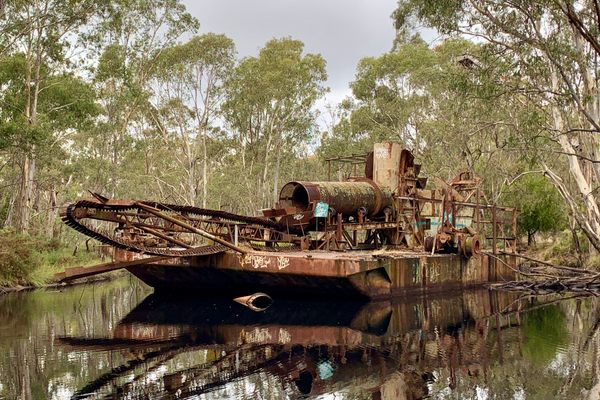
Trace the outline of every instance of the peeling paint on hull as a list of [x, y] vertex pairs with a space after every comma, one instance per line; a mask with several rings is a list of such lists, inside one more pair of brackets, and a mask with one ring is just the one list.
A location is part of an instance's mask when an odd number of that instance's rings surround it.
[[[274, 295], [295, 296], [384, 298], [398, 295], [436, 293], [463, 288], [477, 287], [490, 282], [516, 279], [516, 272], [482, 253], [468, 259], [454, 254], [430, 254], [422, 252], [391, 251], [379, 252], [358, 251], [341, 253], [337, 252], [253, 252], [244, 257], [229, 251], [208, 256], [177, 258], [164, 263], [138, 265], [128, 268], [130, 272], [159, 292], [189, 292], [199, 295], [239, 296], [259, 291]], [[515, 266], [515, 257], [505, 256], [503, 262]]]

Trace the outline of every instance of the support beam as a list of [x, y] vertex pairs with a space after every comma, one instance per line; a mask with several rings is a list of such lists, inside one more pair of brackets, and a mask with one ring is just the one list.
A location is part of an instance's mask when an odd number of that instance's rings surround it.
[[223, 245], [233, 250], [242, 254], [247, 254], [247, 250], [246, 250], [210, 233], [195, 227], [169, 215], [160, 211], [160, 210], [150, 206], [143, 204], [139, 202], [136, 202], [135, 205], [140, 208], [156, 216], [164, 219], [174, 224], [182, 227], [192, 232], [218, 243]]
[[66, 269], [64, 272], [55, 274], [54, 279], [57, 283], [67, 282], [81, 278], [121, 269], [132, 266], [166, 260], [174, 257], [162, 256], [157, 256], [155, 257], [151, 257], [125, 262], [116, 262], [101, 264], [90, 267], [78, 267]]

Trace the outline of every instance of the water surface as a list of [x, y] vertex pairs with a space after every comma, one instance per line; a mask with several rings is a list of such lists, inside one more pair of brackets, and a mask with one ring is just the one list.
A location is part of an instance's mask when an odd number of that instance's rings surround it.
[[594, 297], [554, 296], [534, 297], [481, 290], [373, 303], [321, 301], [296, 301], [277, 299], [267, 311], [257, 313], [227, 299], [184, 299], [159, 297], [132, 277], [111, 282], [60, 289], [8, 294], [0, 297], [0, 399], [280, 399], [284, 398], [357, 399], [506, 399], [597, 398], [600, 391], [600, 300]]

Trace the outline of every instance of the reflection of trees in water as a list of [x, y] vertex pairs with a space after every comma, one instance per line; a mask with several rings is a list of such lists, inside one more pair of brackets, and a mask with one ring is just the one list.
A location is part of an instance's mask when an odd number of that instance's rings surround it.
[[[448, 341], [461, 349], [461, 362], [467, 361], [469, 350], [479, 348], [484, 351], [473, 352], [473, 363], [456, 368], [448, 361], [444, 360], [445, 366], [436, 370], [437, 378], [433, 386], [435, 393], [442, 394], [446, 393], [449, 398], [477, 398], [477, 392], [484, 392], [490, 398], [510, 398], [522, 392], [527, 399], [580, 398], [597, 399], [600, 392], [599, 346], [600, 304], [597, 298], [583, 298], [579, 297], [536, 308], [537, 299], [533, 301], [534, 309], [514, 315], [510, 320], [504, 317], [486, 320], [484, 325], [474, 330], [463, 330]], [[447, 392], [447, 388], [452, 386], [456, 381], [456, 388], [451, 392]], [[473, 333], [480, 330], [482, 334], [473, 339]]]
[[523, 345], [523, 354], [537, 366], [544, 366], [553, 359], [556, 354], [557, 350], [567, 342], [569, 333], [566, 324], [566, 318], [563, 312], [557, 304], [553, 304], [542, 308], [533, 310], [527, 313], [524, 319], [522, 330], [523, 335], [526, 339]]
[[[428, 393], [427, 383], [434, 377], [448, 373], [443, 383], [456, 393], [463, 390], [464, 382], [469, 381], [484, 385], [496, 366], [520, 357], [513, 349], [513, 335], [521, 330], [520, 303], [509, 297], [503, 302], [485, 292], [477, 294], [467, 292], [463, 295], [446, 298], [395, 305], [390, 317], [381, 308], [358, 314], [349, 324], [354, 327], [374, 324], [378, 333], [382, 323], [372, 320], [376, 314], [388, 322], [382, 336], [364, 333], [359, 345], [307, 345], [283, 346], [269, 341], [277, 336], [267, 328], [260, 328], [261, 335], [241, 335], [240, 328], [222, 320], [214, 326], [210, 324], [214, 337], [248, 337], [269, 342], [223, 347], [221, 354], [209, 363], [205, 361], [187, 367], [177, 366], [168, 368], [162, 379], [142, 388], [129, 381], [119, 387], [118, 392], [138, 396], [142, 393], [176, 393], [185, 397], [194, 395], [234, 390], [237, 397], [252, 397], [247, 391], [248, 385], [263, 393], [272, 393], [276, 390], [301, 394], [308, 390], [312, 394], [341, 391], [357, 396], [366, 393], [383, 398], [397, 398], [398, 393], [407, 398], [421, 398]], [[190, 347], [196, 336], [205, 341], [210, 337], [202, 323], [196, 326], [194, 316], [186, 313], [188, 328], [177, 331]], [[332, 372], [332, 378], [323, 379], [319, 371], [324, 356]], [[135, 310], [126, 320], [125, 328], [132, 323], [145, 314]], [[277, 384], [265, 385], [265, 376], [276, 377]], [[160, 320], [162, 324], [174, 323], [179, 320], [175, 317]], [[232, 369], [234, 359], [241, 360], [241, 364]], [[121, 333], [134, 330], [120, 329]], [[251, 323], [240, 315], [239, 319]], [[159, 317], [166, 313], [163, 308]]]
[[106, 335], [146, 294], [139, 285], [132, 286], [129, 281], [125, 279], [100, 285], [71, 287], [60, 290], [37, 290], [32, 292], [16, 293], [0, 296], [0, 398], [40, 399], [51, 398], [71, 386], [81, 386], [88, 380], [96, 376], [111, 363], [120, 363], [123, 358], [119, 353], [77, 353], [64, 348], [57, 343], [57, 336], [77, 334]]
[[[0, 298], [0, 315], [13, 334], [0, 334], [0, 381], [4, 387], [0, 397], [29, 399], [48, 398], [59, 393], [88, 392], [137, 398], [169, 395], [252, 398], [258, 393], [275, 398], [294, 395], [342, 392], [351, 398], [421, 398], [426, 395], [455, 398], [474, 397], [478, 389], [498, 398], [510, 397], [521, 389], [530, 398], [575, 398], [581, 396], [581, 388], [591, 388], [590, 395], [600, 392], [600, 339], [597, 331], [600, 323], [600, 305], [597, 299], [568, 300], [542, 306], [543, 302], [555, 300], [547, 297], [516, 302], [515, 296], [496, 296], [486, 292], [468, 292], [424, 300], [419, 299], [369, 308], [366, 313], [352, 305], [344, 312], [331, 313], [341, 324], [326, 328], [329, 314], [317, 313], [314, 321], [309, 321], [311, 313], [293, 308], [298, 315], [289, 312], [262, 314], [264, 318], [272, 318], [268, 324], [229, 306], [216, 309], [210, 319], [205, 308], [196, 314], [187, 309], [179, 315], [163, 303], [147, 305], [125, 316], [145, 294], [123, 281], [112, 284], [70, 289], [60, 293], [37, 292]], [[139, 326], [146, 333], [170, 333], [159, 341], [141, 342], [126, 338], [127, 329]], [[64, 335], [71, 336], [70, 341], [58, 342], [56, 338]], [[296, 341], [299, 337], [311, 339], [301, 343]], [[186, 307], [175, 304], [174, 309]]]

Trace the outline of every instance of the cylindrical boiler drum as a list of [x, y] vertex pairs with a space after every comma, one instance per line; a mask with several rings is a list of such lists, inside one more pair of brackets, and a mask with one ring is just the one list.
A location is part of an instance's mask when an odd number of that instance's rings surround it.
[[377, 215], [382, 211], [384, 207], [392, 205], [392, 197], [390, 192], [386, 190], [381, 190], [373, 181], [366, 179], [361, 180], [341, 182], [290, 182], [283, 186], [280, 192], [279, 203], [281, 207], [287, 207], [292, 206], [302, 212], [307, 210], [314, 204], [319, 201], [325, 202], [339, 213], [346, 215], [353, 215], [357, 213], [359, 209], [363, 207], [367, 210], [367, 214], [371, 216]]

